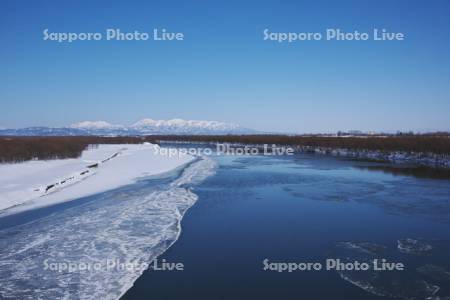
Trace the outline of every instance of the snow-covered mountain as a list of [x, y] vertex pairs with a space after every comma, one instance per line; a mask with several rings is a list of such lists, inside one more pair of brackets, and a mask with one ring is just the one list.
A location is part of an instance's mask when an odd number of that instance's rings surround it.
[[87, 129], [115, 129], [122, 128], [125, 126], [119, 125], [114, 125], [105, 121], [84, 121], [82, 122], [81, 122], [70, 125], [70, 128]]
[[212, 121], [185, 120], [179, 119], [163, 120], [143, 119], [131, 125], [130, 128], [140, 132], [143, 134], [168, 134], [172, 133], [181, 134], [221, 134], [236, 133], [243, 130], [241, 127], [235, 124]]
[[85, 121], [73, 124], [69, 126], [56, 128], [48, 127], [31, 127], [16, 129], [0, 129], [0, 135], [37, 136], [62, 136], [85, 135], [101, 135], [106, 136], [129, 135], [168, 135], [172, 134], [189, 135], [215, 134], [219, 135], [228, 134], [246, 134], [255, 133], [256, 131], [244, 128], [236, 124], [227, 123], [215, 121], [189, 120], [178, 119], [164, 120], [143, 119], [128, 126], [118, 125], [112, 124], [105, 121]]

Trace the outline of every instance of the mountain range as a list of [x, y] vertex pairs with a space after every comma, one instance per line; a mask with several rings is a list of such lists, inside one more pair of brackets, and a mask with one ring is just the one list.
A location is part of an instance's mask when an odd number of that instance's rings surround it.
[[31, 127], [12, 129], [0, 129], [0, 135], [19, 136], [61, 136], [90, 135], [113, 136], [136, 135], [213, 135], [240, 134], [245, 134], [256, 133], [255, 130], [244, 128], [236, 124], [213, 121], [189, 120], [178, 119], [164, 120], [143, 119], [135, 123], [127, 126], [112, 124], [105, 121], [85, 121], [63, 127]]

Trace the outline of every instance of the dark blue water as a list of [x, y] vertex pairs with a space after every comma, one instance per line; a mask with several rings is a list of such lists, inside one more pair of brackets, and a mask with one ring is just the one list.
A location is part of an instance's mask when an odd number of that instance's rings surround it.
[[[336, 271], [275, 272], [263, 270], [263, 259], [277, 262], [322, 262], [336, 251], [336, 243], [342, 241], [375, 243], [389, 249], [388, 258], [405, 263], [407, 271], [394, 273], [399, 285], [385, 287], [383, 282], [373, 283], [378, 290], [392, 292], [400, 298], [411, 290], [410, 283], [418, 288], [422, 281], [418, 279], [416, 268], [433, 258], [433, 263], [448, 268], [450, 264], [450, 254], [432, 256], [408, 255], [397, 252], [397, 240], [407, 238], [420, 239], [431, 241], [450, 239], [450, 185], [448, 179], [434, 179], [404, 176], [397, 170], [391, 174], [387, 171], [374, 171], [368, 168], [378, 164], [338, 160], [330, 157], [310, 155], [296, 155], [295, 157], [233, 156], [216, 157], [220, 165], [217, 173], [198, 186], [194, 191], [200, 199], [187, 213], [182, 222], [183, 231], [178, 241], [160, 258], [172, 262], [182, 262], [185, 267], [184, 271], [146, 271], [122, 299], [381, 299], [341, 278]], [[445, 278], [437, 280], [442, 290], [448, 287]], [[425, 279], [432, 284], [434, 279]]]

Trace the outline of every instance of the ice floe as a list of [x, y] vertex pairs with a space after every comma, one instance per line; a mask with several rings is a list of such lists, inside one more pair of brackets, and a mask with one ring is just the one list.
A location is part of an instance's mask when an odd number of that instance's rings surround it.
[[[399, 299], [411, 300], [416, 299], [448, 299], [450, 296], [450, 273], [448, 263], [446, 258], [450, 245], [450, 241], [427, 241], [410, 238], [406, 238], [397, 240], [398, 246], [395, 248], [371, 242], [357, 242], [349, 241], [336, 243], [331, 252], [332, 256], [345, 262], [352, 262], [356, 261], [361, 262], [370, 263], [376, 260], [384, 259], [388, 261], [400, 261], [405, 262], [405, 266], [404, 270], [398, 271], [380, 271], [375, 269], [371, 269], [363, 271], [345, 270], [339, 270], [337, 271], [341, 278], [366, 291], [375, 295]], [[428, 254], [417, 260], [417, 255], [424, 253]]]

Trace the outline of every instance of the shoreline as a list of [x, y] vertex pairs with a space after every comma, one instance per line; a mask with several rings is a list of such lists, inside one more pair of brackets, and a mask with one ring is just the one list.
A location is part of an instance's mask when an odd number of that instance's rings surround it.
[[[214, 161], [208, 158], [209, 162], [203, 158], [198, 158], [191, 161], [182, 166], [182, 170], [178, 178], [177, 178], [169, 185], [175, 188], [179, 188], [188, 181], [191, 185], [202, 181], [211, 176], [215, 173], [217, 165]], [[156, 260], [167, 252], [179, 239], [182, 233], [182, 221], [187, 211], [193, 207], [199, 199], [198, 195], [194, 193], [188, 188], [182, 188], [193, 200], [192, 204], [179, 211], [179, 217], [177, 220], [177, 232], [176, 236], [166, 248], [154, 257], [151, 261]], [[134, 280], [130, 281], [129, 286], [124, 286], [121, 293], [119, 297], [115, 298], [118, 300], [122, 298], [130, 289], [132, 289], [135, 283], [147, 270], [143, 270]], [[190, 174], [186, 180], [182, 180], [185, 173], [190, 167], [195, 168], [200, 164], [204, 164], [207, 166], [201, 166], [199, 170], [195, 170]], [[207, 170], [204, 174], [199, 174], [200, 172]]]
[[[8, 291], [17, 291], [17, 284], [35, 278], [37, 273], [42, 274], [42, 262], [45, 258], [51, 264], [67, 261], [91, 265], [99, 262], [103, 263], [105, 257], [124, 262], [134, 261], [140, 263], [151, 261], [161, 255], [179, 239], [181, 231], [181, 220], [189, 208], [197, 201], [198, 196], [189, 188], [215, 173], [215, 163], [210, 159], [197, 158], [179, 167], [164, 174], [163, 178], [146, 178], [118, 189], [84, 198], [84, 203], [71, 207], [69, 202], [59, 203], [58, 218], [39, 217], [33, 220], [1, 230], [5, 248], [3, 254], [7, 255], [14, 254], [7, 259], [14, 260], [16, 265], [27, 264], [28, 272], [26, 276], [14, 270], [4, 269], [12, 272], [14, 278], [21, 278], [17, 282], [3, 278], [4, 289], [0, 291], [8, 295]], [[109, 270], [105, 267], [91, 271], [82, 269], [69, 279], [77, 283], [77, 289], [68, 291], [81, 298], [86, 295], [96, 295], [101, 298], [118, 299], [131, 288], [142, 273], [138, 270], [118, 269]], [[58, 293], [68, 292], [64, 284], [65, 279], [54, 271], [46, 269], [45, 273], [48, 277], [46, 282], [61, 287]], [[22, 256], [33, 252], [35, 258], [31, 266], [29, 261], [22, 262]], [[47, 211], [54, 215], [52, 207], [42, 208], [43, 212]], [[42, 287], [43, 297], [50, 290]], [[22, 218], [27, 215], [14, 214], [15, 218]], [[64, 238], [67, 232], [71, 233], [71, 239]], [[49, 234], [54, 237], [50, 240], [46, 238]], [[89, 239], [89, 244], [82, 244]], [[27, 211], [36, 212], [40, 209]], [[10, 242], [6, 244], [7, 236]], [[114, 216], [112, 223], [110, 216]]]
[[[411, 165], [419, 167], [421, 166], [438, 169], [450, 170], [450, 155], [446, 154], [424, 153], [420, 153], [404, 151], [392, 151], [370, 150], [362, 150], [346, 148], [310, 146], [304, 146], [285, 144], [272, 144], [276, 147], [291, 147], [295, 153], [307, 153], [325, 155], [342, 158], [347, 158], [362, 161], [368, 161], [384, 163], [389, 163], [395, 165]], [[256, 143], [239, 143], [227, 142], [223, 143], [213, 142], [194, 141], [174, 140], [161, 140], [158, 142], [162, 145], [167, 144], [191, 144], [214, 145], [225, 144], [231, 147], [253, 147], [263, 151], [264, 146], [268, 144]]]
[[121, 187], [132, 183], [142, 178], [167, 172], [192, 161], [195, 158], [187, 154], [176, 157], [169, 157], [157, 154], [154, 148], [160, 146], [148, 143], [146, 144], [130, 144], [98, 145], [98, 147], [85, 150], [80, 158], [44, 161], [30, 161], [22, 163], [0, 165], [3, 174], [0, 178], [2, 185], [0, 192], [0, 215], [6, 215], [85, 197]]

